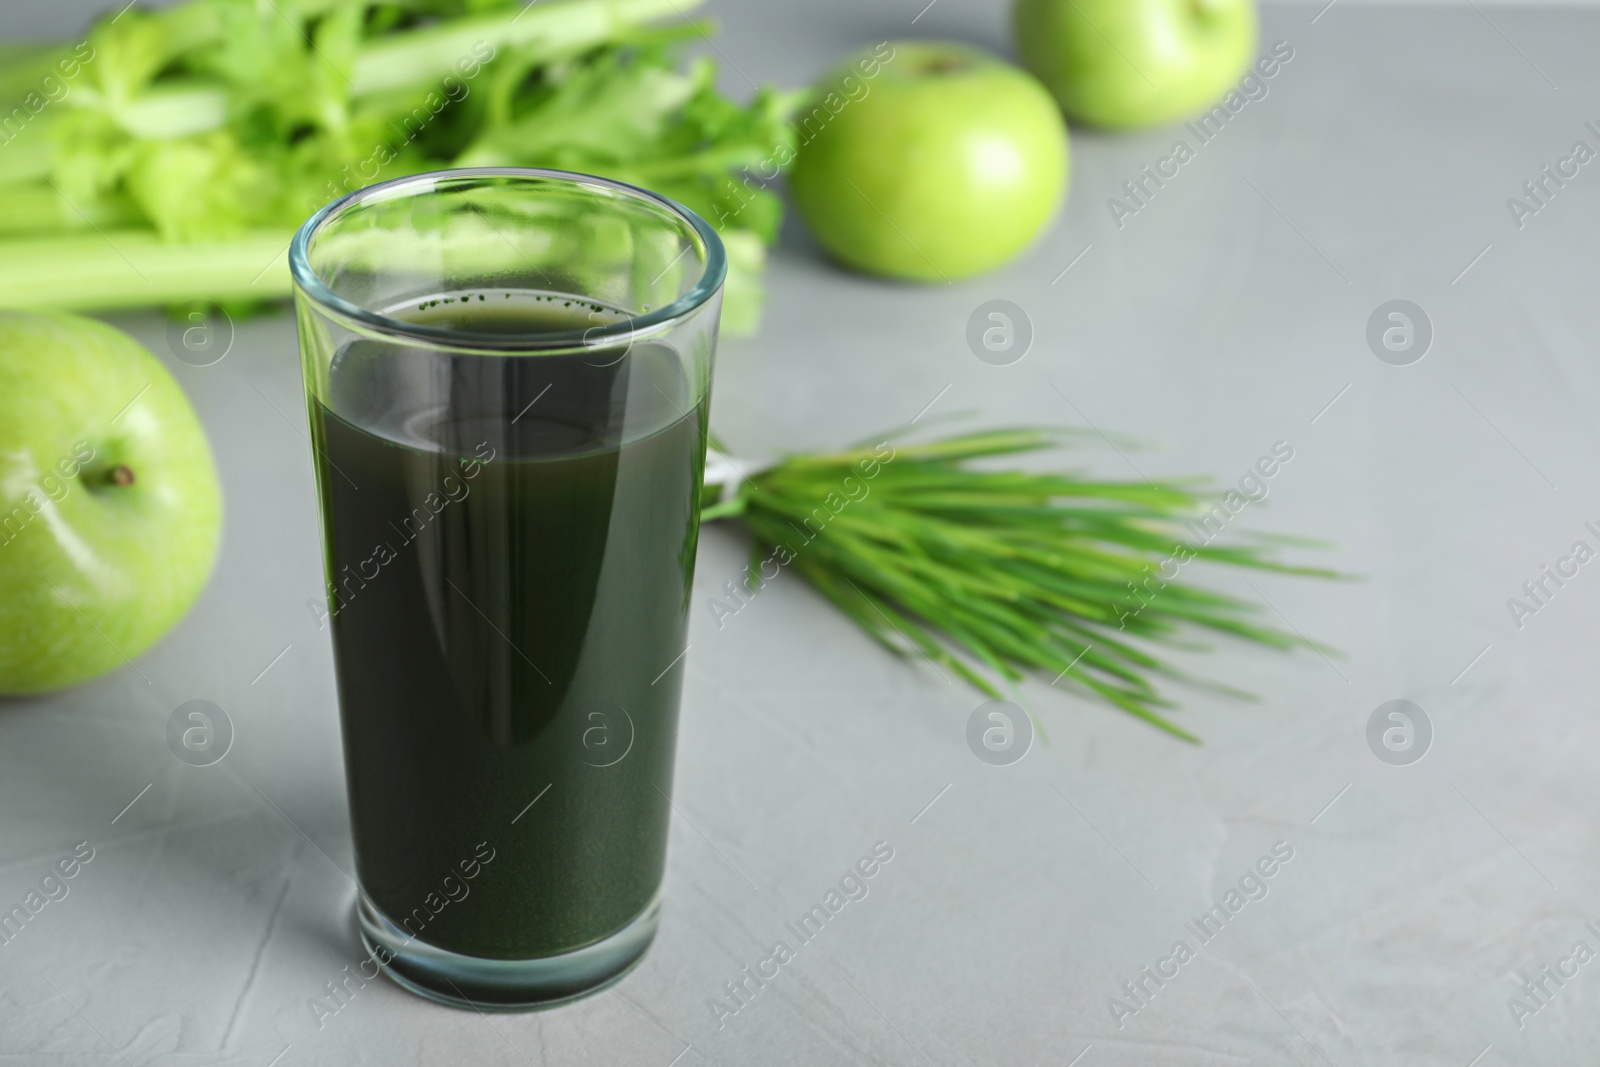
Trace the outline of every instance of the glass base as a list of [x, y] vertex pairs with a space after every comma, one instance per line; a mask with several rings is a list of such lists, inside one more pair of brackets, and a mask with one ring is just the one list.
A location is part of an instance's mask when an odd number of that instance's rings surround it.
[[357, 897], [357, 918], [364, 946], [391, 979], [415, 994], [446, 1005], [485, 1011], [526, 1011], [557, 1006], [598, 991], [618, 981], [638, 963], [653, 940], [659, 924], [659, 896], [623, 928], [600, 941], [563, 954], [524, 960], [489, 959], [458, 954], [419, 941], [397, 926], [374, 905], [363, 891]]

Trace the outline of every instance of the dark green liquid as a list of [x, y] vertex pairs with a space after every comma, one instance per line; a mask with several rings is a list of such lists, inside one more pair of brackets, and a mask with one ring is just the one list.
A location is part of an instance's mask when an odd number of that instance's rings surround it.
[[[373, 341], [355, 341], [335, 356], [324, 401], [311, 401], [333, 614], [332, 625], [357, 864], [363, 889], [382, 912], [426, 943], [472, 956], [515, 959], [557, 954], [607, 937], [647, 908], [663, 874], [688, 599], [696, 544], [705, 410], [694, 404], [676, 353], [663, 345], [637, 345], [627, 354], [442, 357]], [[592, 327], [591, 308], [505, 299], [427, 308], [425, 322], [484, 332], [524, 332]]]

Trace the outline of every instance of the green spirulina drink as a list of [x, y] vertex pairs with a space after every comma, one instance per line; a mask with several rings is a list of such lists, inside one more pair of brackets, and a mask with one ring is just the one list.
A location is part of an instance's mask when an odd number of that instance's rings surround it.
[[[679, 687], [656, 684], [684, 650], [703, 452], [704, 405], [691, 399], [671, 347], [647, 343], [570, 355], [460, 356], [446, 370], [452, 389], [435, 389], [437, 353], [364, 338], [347, 343], [332, 359], [327, 398], [312, 405], [332, 594], [332, 624], [356, 851], [363, 890], [387, 918], [431, 946], [474, 957], [509, 960], [557, 955], [593, 943], [625, 926], [652, 905], [663, 871]], [[490, 291], [435, 298], [394, 315], [412, 322], [474, 333], [527, 334], [588, 328], [610, 319], [601, 305], [553, 294]]]
[[714, 353], [726, 259], [714, 229], [691, 212], [648, 191], [592, 176], [523, 168], [486, 168], [419, 174], [366, 187], [323, 208], [299, 229], [289, 252], [321, 510], [325, 571], [358, 889], [355, 914], [364, 945], [389, 977], [419, 995], [473, 1010], [533, 1008], [567, 1001], [616, 981], [644, 956], [658, 928]]

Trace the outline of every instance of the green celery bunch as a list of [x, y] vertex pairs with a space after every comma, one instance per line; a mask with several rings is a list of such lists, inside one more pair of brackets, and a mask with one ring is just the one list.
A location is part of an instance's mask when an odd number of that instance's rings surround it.
[[449, 166], [516, 165], [558, 167], [635, 182], [682, 201], [716, 223], [730, 252], [724, 322], [731, 330], [752, 329], [759, 313], [764, 249], [775, 240], [781, 207], [775, 193], [732, 176], [793, 144], [786, 113], [794, 98], [763, 90], [743, 105], [720, 96], [709, 61], [681, 62], [683, 45], [708, 33], [705, 24], [647, 25], [679, 14], [699, 0], [559, 0], [524, 6], [514, 0], [188, 0], [157, 12], [132, 8], [101, 20], [78, 45], [9, 45], [0, 52], [0, 103], [0, 302], [13, 306], [100, 309], [204, 300], [270, 300], [289, 291], [284, 250], [293, 231], [312, 211], [339, 195], [376, 181]]

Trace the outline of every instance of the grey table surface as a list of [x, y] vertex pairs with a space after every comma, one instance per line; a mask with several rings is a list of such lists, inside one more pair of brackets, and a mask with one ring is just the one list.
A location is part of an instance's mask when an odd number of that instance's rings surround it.
[[[240, 324], [231, 354], [206, 369], [172, 359], [157, 315], [115, 317], [170, 364], [209, 428], [227, 497], [221, 564], [194, 612], [132, 668], [56, 696], [0, 706], [0, 905], [21, 901], [59, 854], [87, 840], [95, 858], [0, 956], [0, 1062], [24, 1064], [899, 1064], [1418, 1064], [1592, 1064], [1600, 1040], [1600, 964], [1580, 966], [1573, 945], [1599, 949], [1600, 853], [1595, 828], [1598, 578], [1586, 567], [1520, 620], [1507, 605], [1600, 521], [1593, 269], [1600, 177], [1586, 165], [1519, 228], [1506, 202], [1580, 140], [1600, 148], [1600, 12], [1367, 6], [1267, 7], [1262, 48], [1287, 40], [1295, 54], [1256, 99], [1120, 227], [1106, 201], [1187, 133], [1075, 134], [1071, 200], [1037, 245], [994, 275], [947, 286], [905, 287], [838, 272], [791, 226], [770, 267], [770, 303], [760, 336], [722, 344], [715, 405], [716, 428], [747, 455], [840, 445], [929, 412], [989, 423], [1087, 423], [1148, 441], [1142, 452], [1089, 449], [1079, 461], [1106, 476], [1208, 475], [1232, 483], [1281, 441], [1294, 453], [1231, 528], [1324, 537], [1337, 548], [1307, 556], [1364, 576], [1347, 584], [1210, 574], [1208, 580], [1270, 603], [1272, 618], [1342, 649], [1343, 659], [1225, 647], [1184, 661], [1262, 695], [1254, 704], [1186, 692], [1181, 720], [1205, 739], [1197, 748], [1039, 683], [1024, 690], [1049, 737], [1008, 768], [980, 763], [964, 740], [978, 697], [921, 664], [891, 659], [794, 578], [781, 579], [719, 629], [708, 607], [747, 551], [734, 532], [709, 530], [699, 558], [661, 935], [642, 965], [615, 989], [550, 1013], [490, 1016], [438, 1007], [375, 980], [330, 1015], [311, 1005], [361, 954], [352, 921], [352, 865], [329, 644], [307, 604], [321, 587], [314, 497], [292, 320], [282, 313]], [[726, 77], [798, 84], [850, 46], [910, 34], [959, 37], [1006, 49], [1003, 11], [979, 0], [879, 4], [760, 2], [716, 5]], [[721, 1018], [709, 1005], [879, 840], [894, 860], [742, 1010]], [[169, 714], [191, 698], [217, 702], [237, 729], [232, 751], [209, 769], [180, 764], [164, 741]], [[1009, 367], [979, 362], [963, 340], [969, 314], [990, 298], [1015, 301], [1033, 322], [1032, 350]], [[1368, 317], [1393, 298], [1420, 304], [1435, 332], [1427, 357], [1404, 367], [1379, 360], [1367, 344]], [[1415, 701], [1432, 723], [1431, 749], [1410, 766], [1380, 762], [1365, 739], [1373, 710], [1394, 698]], [[1189, 927], [1278, 844], [1293, 855], [1209, 943]], [[70, 33], [85, 7], [41, 4], [4, 14], [6, 34]], [[1135, 1012], [1123, 988], [1183, 940], [1194, 952]], [[1544, 995], [1513, 1012], [1522, 979], [1543, 980]]]

